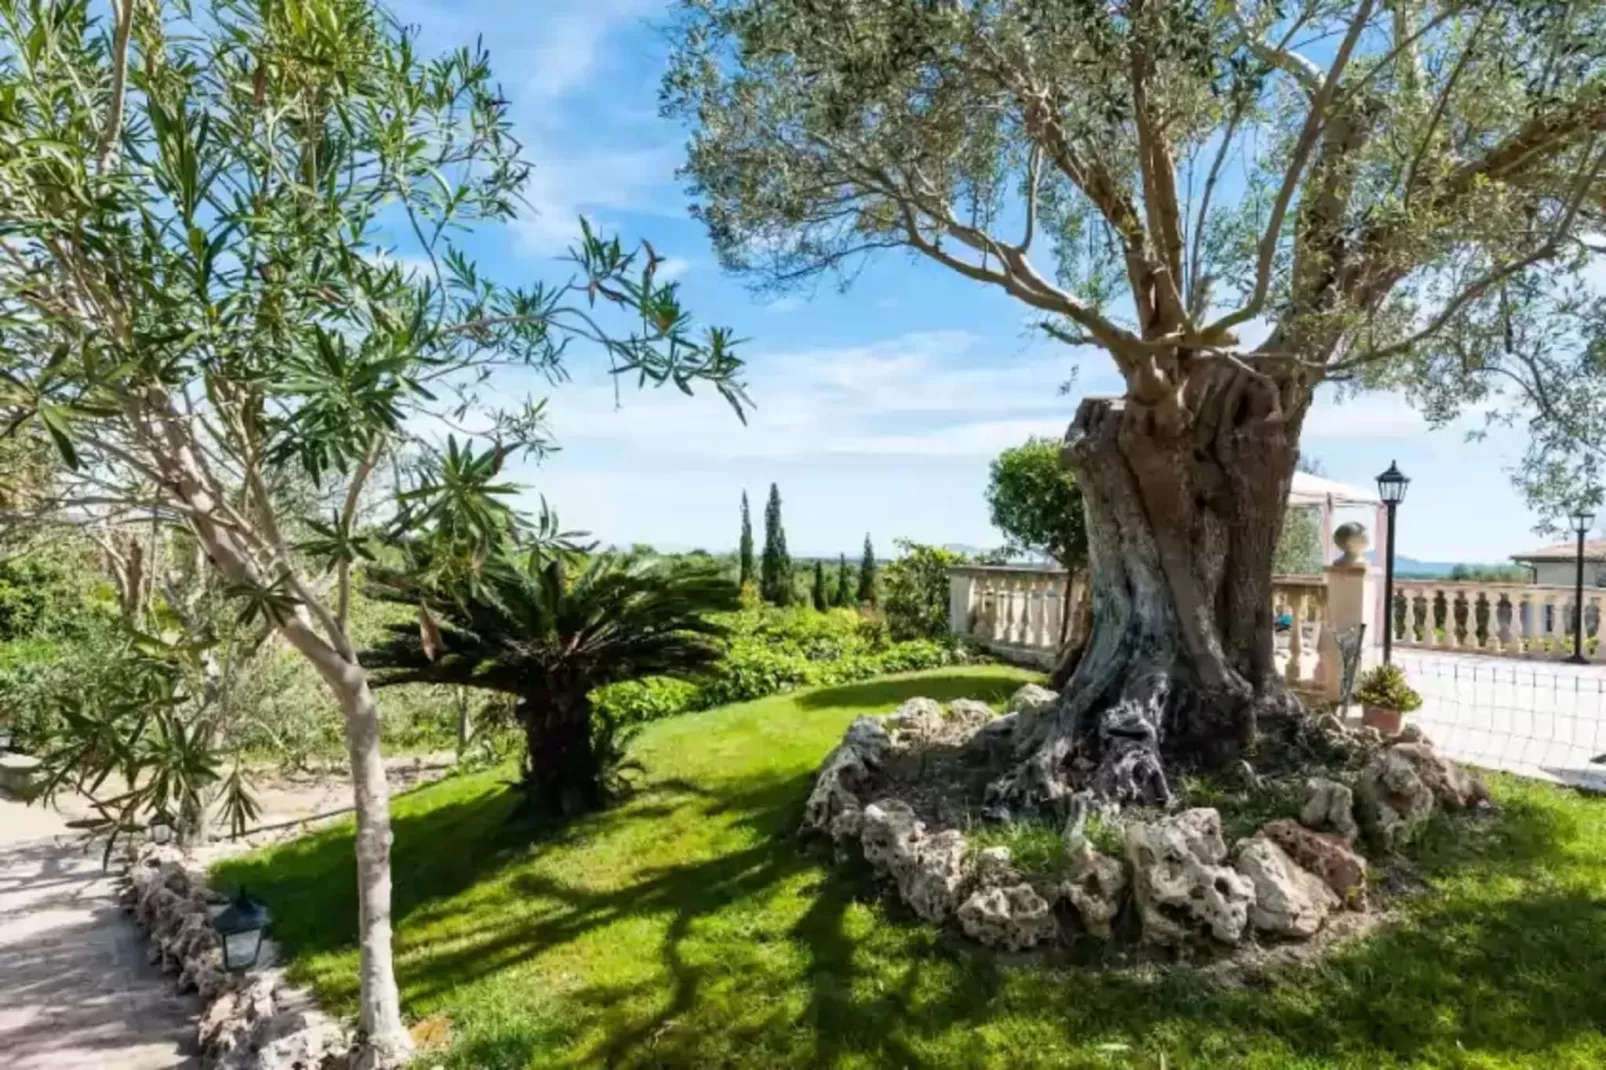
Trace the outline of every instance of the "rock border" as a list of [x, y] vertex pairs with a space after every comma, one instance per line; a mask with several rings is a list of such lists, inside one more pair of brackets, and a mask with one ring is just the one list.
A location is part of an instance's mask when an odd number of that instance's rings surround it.
[[190, 868], [183, 853], [175, 847], [146, 844], [130, 859], [120, 901], [147, 935], [149, 960], [175, 976], [180, 991], [195, 990], [203, 1005], [196, 1031], [201, 1064], [211, 1070], [349, 1070], [356, 1062], [352, 1039], [337, 1021], [320, 1011], [309, 991], [289, 984], [282, 970], [267, 965], [242, 975], [224, 971], [219, 938], [212, 925], [212, 915], [227, 899], [208, 887], [204, 875]]
[[1414, 725], [1389, 741], [1370, 728], [1350, 729], [1328, 714], [1309, 724], [1314, 741], [1362, 765], [1353, 785], [1315, 776], [1306, 781], [1299, 813], [1274, 820], [1230, 847], [1223, 841], [1220, 812], [1205, 807], [1124, 824], [1122, 858], [1100, 854], [1082, 833], [1089, 800], [1077, 798], [1063, 836], [1069, 880], [1032, 882], [1015, 870], [1007, 846], [975, 851], [961, 829], [929, 830], [908, 803], [882, 792], [889, 759], [931, 746], [959, 747], [980, 760], [1007, 759], [1022, 725], [1052, 709], [1059, 695], [1035, 684], [1016, 691], [1002, 716], [983, 716], [984, 704], [962, 698], [945, 707], [930, 698], [911, 698], [888, 715], [857, 717], [821, 765], [805, 807], [802, 833], [831, 840], [841, 853], [857, 853], [920, 919], [953, 925], [986, 947], [1017, 953], [1083, 933], [1109, 941], [1119, 914], [1131, 910], [1145, 944], [1170, 948], [1199, 943], [1232, 949], [1251, 931], [1288, 944], [1371, 927], [1337, 918], [1367, 911], [1367, 862], [1353, 847], [1361, 833], [1389, 850], [1407, 842], [1436, 808], [1459, 810], [1489, 805], [1489, 795], [1475, 775], [1442, 758]]

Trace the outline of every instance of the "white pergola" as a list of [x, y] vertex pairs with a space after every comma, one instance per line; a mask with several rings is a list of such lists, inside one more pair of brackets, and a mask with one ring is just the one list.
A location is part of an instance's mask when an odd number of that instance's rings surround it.
[[1325, 561], [1333, 555], [1333, 514], [1336, 507], [1369, 508], [1374, 512], [1373, 547], [1380, 547], [1386, 544], [1386, 512], [1377, 494], [1333, 480], [1297, 470], [1293, 476], [1287, 503], [1289, 507], [1312, 508], [1319, 509], [1322, 553]]

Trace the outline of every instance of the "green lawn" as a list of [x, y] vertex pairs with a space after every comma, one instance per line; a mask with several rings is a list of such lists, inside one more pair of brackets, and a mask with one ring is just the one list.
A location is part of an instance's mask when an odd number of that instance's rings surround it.
[[[793, 835], [814, 767], [851, 717], [913, 696], [1001, 698], [1027, 677], [1007, 669], [967, 667], [783, 696], [653, 724], [637, 744], [650, 778], [627, 806], [556, 832], [510, 822], [510, 798], [495, 774], [454, 779], [396, 800], [396, 940], [407, 1013], [449, 1017], [454, 1041], [445, 1065], [473, 1069], [582, 1066], [769, 1067], [1134, 1067], [1379, 1068], [1396, 1066], [1598, 1068], [1606, 1063], [1606, 804], [1546, 786], [1502, 779], [1493, 784], [1504, 811], [1473, 835], [1431, 837], [1422, 866], [1438, 891], [1413, 901], [1402, 924], [1347, 949], [1324, 965], [1250, 988], [1220, 989], [1184, 972], [1100, 972], [1004, 967], [878, 905], [857, 876], [836, 873], [801, 852]], [[223, 867], [222, 880], [244, 883], [274, 906], [278, 936], [296, 954], [295, 969], [337, 1007], [350, 1007], [355, 982], [354, 891], [349, 828], [335, 829]]]

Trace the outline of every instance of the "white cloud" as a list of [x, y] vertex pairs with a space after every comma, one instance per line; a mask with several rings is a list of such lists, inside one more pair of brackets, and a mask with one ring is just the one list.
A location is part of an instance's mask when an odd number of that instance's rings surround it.
[[611, 34], [633, 20], [661, 6], [661, 0], [576, 0], [554, 3], [550, 0], [533, 24], [540, 28], [540, 36], [530, 60], [532, 71], [524, 85], [529, 94], [549, 99], [565, 96], [587, 84], [596, 70], [603, 44]]
[[805, 303], [802, 298], [795, 296], [786, 296], [774, 300], [765, 305], [766, 311], [777, 313], [790, 312], [801, 308]]
[[679, 202], [666, 201], [663, 196], [671, 187], [680, 149], [666, 146], [557, 154], [537, 159], [525, 195], [529, 206], [511, 226], [519, 249], [529, 255], [550, 256], [562, 253], [578, 241], [580, 215], [586, 215], [594, 225], [605, 223], [605, 213], [623, 211], [664, 213]]
[[687, 258], [671, 256], [664, 258], [659, 262], [656, 275], [656, 281], [660, 283], [675, 281], [683, 276], [691, 269], [693, 262]]
[[1067, 371], [1063, 350], [988, 357], [977, 336], [961, 330], [911, 333], [878, 344], [748, 355], [754, 404], [745, 427], [713, 390], [702, 389], [691, 399], [671, 389], [639, 391], [623, 382], [616, 400], [612, 385], [590, 379], [562, 388], [553, 399], [554, 427], [561, 441], [576, 448], [602, 446], [656, 456], [802, 458], [818, 456], [988, 456], [1033, 434], [1059, 436], [1071, 417], [1074, 401], [1056, 392]]

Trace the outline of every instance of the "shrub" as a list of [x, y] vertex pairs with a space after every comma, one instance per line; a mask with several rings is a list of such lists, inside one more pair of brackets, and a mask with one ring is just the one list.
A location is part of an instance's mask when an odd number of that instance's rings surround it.
[[892, 638], [899, 640], [940, 637], [948, 632], [949, 588], [948, 569], [967, 560], [965, 556], [942, 548], [901, 539], [896, 542], [901, 555], [887, 567], [884, 574], [882, 604]]
[[890, 643], [886, 622], [846, 608], [819, 613], [805, 607], [765, 608], [718, 615], [715, 619], [726, 627], [725, 656], [694, 682], [649, 678], [606, 686], [591, 692], [592, 708], [613, 715], [622, 724], [636, 723], [753, 699], [799, 688], [849, 683], [887, 673], [921, 670], [964, 662], [965, 654], [949, 642], [926, 639]]
[[1401, 668], [1394, 665], [1379, 665], [1366, 673], [1362, 678], [1354, 696], [1356, 701], [1364, 705], [1393, 710], [1403, 714], [1412, 712], [1422, 705], [1421, 695], [1410, 687]]

